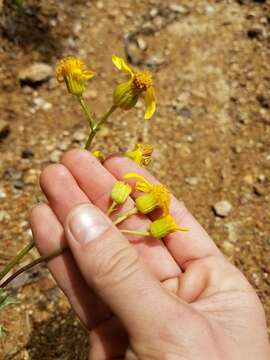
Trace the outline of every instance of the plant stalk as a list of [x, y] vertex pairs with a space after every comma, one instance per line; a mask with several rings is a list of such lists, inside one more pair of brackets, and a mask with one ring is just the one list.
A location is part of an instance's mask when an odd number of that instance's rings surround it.
[[125, 220], [129, 217], [138, 213], [138, 211], [136, 207], [133, 208], [129, 210], [125, 213], [120, 215], [117, 219], [113, 221], [114, 225], [117, 225]]
[[55, 257], [61, 255], [67, 248], [68, 247], [64, 247], [56, 250], [47, 255], [40, 256], [39, 258], [26, 265], [19, 269], [13, 274], [9, 277], [2, 283], [0, 284], [0, 288], [4, 288], [14, 279], [19, 275], [28, 270], [32, 268], [42, 262], [47, 262], [54, 258]]
[[85, 101], [82, 95], [78, 96], [77, 95], [77, 99], [83, 110], [88, 120], [90, 127], [92, 133], [94, 131], [95, 123], [95, 117], [93, 113], [90, 109], [86, 102]]
[[20, 251], [5, 267], [1, 272], [0, 275], [0, 280], [1, 280], [9, 273], [12, 268], [20, 262], [23, 258], [34, 246], [34, 241], [32, 241]]
[[120, 233], [121, 232], [125, 234], [132, 234], [145, 237], [146, 236], [150, 236], [151, 234], [147, 231], [140, 231], [132, 230], [124, 229], [120, 229]]
[[117, 108], [117, 106], [116, 105], [112, 105], [112, 106], [109, 110], [93, 127], [93, 130], [91, 127], [91, 131], [89, 135], [89, 136], [85, 145], [85, 149], [89, 149], [94, 138], [96, 134], [99, 130], [101, 126], [105, 123], [110, 116]]

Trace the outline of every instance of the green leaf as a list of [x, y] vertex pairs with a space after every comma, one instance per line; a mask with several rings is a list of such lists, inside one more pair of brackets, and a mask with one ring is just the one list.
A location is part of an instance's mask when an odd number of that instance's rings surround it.
[[18, 302], [17, 300], [6, 291], [2, 289], [0, 289], [0, 310], [1, 310], [5, 307], [11, 304], [14, 304]]
[[3, 337], [7, 335], [8, 333], [8, 332], [1, 324], [0, 327], [0, 337]]

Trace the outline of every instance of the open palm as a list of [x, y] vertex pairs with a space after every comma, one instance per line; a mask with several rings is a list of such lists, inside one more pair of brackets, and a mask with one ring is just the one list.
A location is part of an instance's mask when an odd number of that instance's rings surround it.
[[[66, 253], [50, 261], [49, 268], [57, 282], [67, 296], [74, 309], [90, 332], [91, 345], [89, 358], [95, 360], [119, 358], [134, 359], [239, 359], [266, 359], [270, 356], [266, 333], [265, 316], [260, 302], [255, 292], [242, 274], [225, 259], [209, 236], [180, 202], [173, 198], [171, 204], [171, 212], [179, 224], [190, 229], [188, 233], [173, 233], [163, 240], [127, 236], [129, 240], [138, 252], [143, 263], [150, 273], [160, 282], [167, 299], [150, 323], [146, 316], [141, 333], [135, 336], [120, 321], [110, 308], [96, 294], [80, 271], [71, 252]], [[49, 203], [39, 205], [31, 212], [31, 225], [38, 248], [42, 254], [48, 254], [66, 243], [64, 228], [67, 215], [76, 206], [83, 203], [92, 203], [105, 212], [110, 204], [110, 195], [113, 184], [129, 172], [137, 172], [152, 182], [158, 182], [147, 171], [126, 158], [116, 156], [108, 158], [103, 165], [86, 151], [72, 150], [64, 155], [60, 164], [51, 165], [42, 172], [40, 183]], [[149, 216], [134, 215], [119, 226], [128, 229], [145, 230], [149, 224], [158, 214]], [[164, 327], [164, 339], [161, 341], [159, 332], [154, 330], [160, 327]], [[132, 207], [133, 200], [129, 199], [121, 211]], [[161, 356], [168, 353], [173, 355], [170, 357]], [[138, 306], [144, 306], [142, 298]], [[209, 356], [204, 358], [204, 349]]]

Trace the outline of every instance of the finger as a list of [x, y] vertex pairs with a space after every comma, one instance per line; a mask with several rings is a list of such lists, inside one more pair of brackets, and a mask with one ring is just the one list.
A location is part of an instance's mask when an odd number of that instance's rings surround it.
[[[190, 261], [208, 256], [220, 254], [218, 249], [212, 240], [201, 226], [190, 213], [186, 208], [183, 203], [178, 201], [175, 197], [172, 196], [170, 213], [175, 217], [178, 224], [189, 229], [189, 231], [185, 233], [173, 233], [166, 237], [164, 241], [168, 249], [181, 268], [185, 269]], [[147, 170], [139, 166], [128, 158], [117, 156], [112, 156], [105, 161], [104, 165], [118, 180], [123, 178], [126, 173], [133, 172], [137, 173], [143, 176], [151, 182], [155, 183], [158, 182]], [[136, 181], [131, 179], [128, 183], [134, 185]], [[153, 214], [153, 219], [156, 217]], [[134, 197], [139, 196], [135, 194]]]
[[[49, 261], [48, 266], [53, 276], [60, 287], [66, 295], [75, 311], [88, 329], [95, 327], [100, 320], [110, 317], [111, 315], [108, 308], [94, 295], [82, 277], [69, 250], [61, 255]], [[35, 207], [30, 214], [30, 224], [37, 247], [42, 255], [46, 255], [62, 247], [64, 242], [64, 232], [62, 226], [49, 206], [45, 204], [42, 204]]]
[[[147, 270], [137, 252], [128, 241], [111, 222], [97, 207], [87, 204], [76, 206], [70, 213], [66, 219], [65, 231], [70, 248], [79, 267], [85, 279], [88, 283], [111, 309], [120, 319], [129, 333], [134, 334], [142, 328], [142, 321], [152, 328], [164, 326], [167, 321], [160, 311], [163, 307], [170, 307], [172, 301], [166, 292], [163, 291], [158, 280]], [[159, 313], [158, 317], [155, 315]]]
[[79, 187], [75, 180], [66, 167], [60, 164], [54, 164], [50, 165], [43, 170], [40, 177], [40, 184], [43, 191], [48, 200], [49, 203], [56, 215], [59, 220], [62, 224], [65, 220], [67, 213], [75, 206], [81, 203], [89, 202], [88, 198], [85, 194]]
[[[89, 152], [80, 150], [72, 150], [65, 154], [62, 160], [62, 164], [66, 166], [72, 174], [82, 190], [94, 204], [104, 211], [110, 206], [110, 200], [111, 190], [116, 179], [103, 167], [97, 159], [92, 156]], [[163, 280], [177, 275], [180, 273], [180, 269], [167, 249], [161, 240], [150, 238], [145, 239], [132, 236], [134, 237], [128, 238], [134, 245], [139, 254], [141, 255], [147, 265], [160, 280]], [[145, 216], [134, 216], [128, 220], [121, 226], [128, 228], [139, 230], [144, 230], [150, 225], [150, 220]], [[129, 209], [133, 207], [133, 200], [128, 200], [126, 205]]]

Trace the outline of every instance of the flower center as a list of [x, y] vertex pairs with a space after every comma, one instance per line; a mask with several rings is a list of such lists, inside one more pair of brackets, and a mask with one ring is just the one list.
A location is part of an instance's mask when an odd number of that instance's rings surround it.
[[142, 70], [144, 71], [139, 71], [134, 74], [133, 79], [133, 85], [135, 89], [139, 92], [141, 92], [145, 91], [150, 87], [153, 85], [152, 78], [152, 74], [147, 70]]

